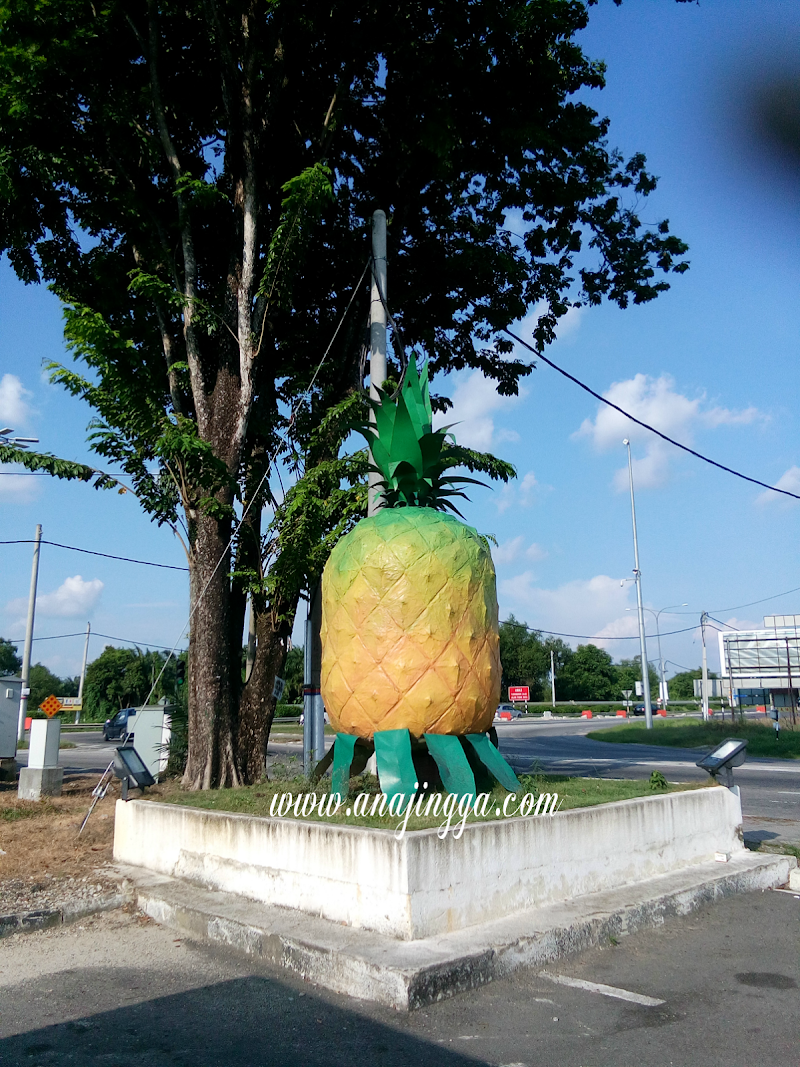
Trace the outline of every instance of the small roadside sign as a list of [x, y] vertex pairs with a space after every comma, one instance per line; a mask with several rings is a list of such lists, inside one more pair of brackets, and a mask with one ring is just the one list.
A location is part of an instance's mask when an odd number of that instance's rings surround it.
[[62, 704], [56, 696], [51, 694], [44, 700], [40, 706], [40, 710], [44, 711], [48, 718], [51, 718], [62, 710]]
[[530, 698], [530, 688], [527, 686], [510, 686], [508, 689], [508, 700], [513, 703], [522, 702], [529, 702]]

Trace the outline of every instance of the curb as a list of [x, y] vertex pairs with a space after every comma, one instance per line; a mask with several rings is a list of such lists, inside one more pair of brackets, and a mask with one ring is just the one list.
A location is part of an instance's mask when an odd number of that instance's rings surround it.
[[698, 907], [737, 893], [773, 889], [787, 883], [797, 861], [792, 857], [744, 853], [724, 865], [714, 861], [614, 891], [579, 897], [450, 933], [413, 941], [402, 941], [364, 929], [346, 927], [297, 910], [264, 904], [142, 869], [124, 867], [137, 907], [160, 924], [177, 929], [189, 938], [226, 947], [286, 969], [322, 987], [386, 1005], [405, 1012], [431, 1004], [525, 968], [536, 967], [627, 934], [661, 925], [667, 917], [685, 915]]
[[133, 901], [133, 894], [130, 887], [123, 885], [122, 891], [93, 901], [77, 905], [67, 905], [63, 908], [47, 910], [43, 909], [7, 915], [0, 915], [0, 939], [22, 933], [32, 933], [50, 928], [70, 924], [93, 914], [113, 910]]

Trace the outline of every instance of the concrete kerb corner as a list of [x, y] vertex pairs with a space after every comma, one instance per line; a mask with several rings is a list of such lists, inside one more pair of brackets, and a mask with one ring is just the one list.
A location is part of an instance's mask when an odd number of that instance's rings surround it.
[[73, 905], [68, 904], [60, 908], [33, 910], [5, 915], [0, 915], [0, 939], [18, 934], [31, 933], [76, 922], [88, 917], [93, 914], [114, 910], [124, 905], [133, 903], [135, 898], [133, 884], [124, 879], [118, 892]]

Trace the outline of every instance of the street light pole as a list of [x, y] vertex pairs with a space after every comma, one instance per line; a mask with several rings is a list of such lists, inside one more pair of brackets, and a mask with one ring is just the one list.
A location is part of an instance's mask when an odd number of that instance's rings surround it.
[[644, 699], [646, 728], [652, 730], [653, 724], [649, 682], [649, 670], [647, 657], [644, 612], [641, 585], [641, 574], [639, 564], [638, 539], [637, 533], [631, 451], [629, 439], [624, 439], [623, 443], [627, 449], [631, 506], [635, 565], [634, 570], [637, 592], [637, 598], [643, 695]]
[[656, 611], [651, 608], [645, 607], [644, 610], [649, 612], [654, 615], [656, 622], [657, 637], [661, 682], [661, 698], [666, 708], [667, 702], [667, 686], [665, 672], [665, 663], [662, 652], [660, 642], [660, 637], [659, 618], [660, 614], [675, 608], [689, 606], [685, 602], [681, 604], [670, 605]]

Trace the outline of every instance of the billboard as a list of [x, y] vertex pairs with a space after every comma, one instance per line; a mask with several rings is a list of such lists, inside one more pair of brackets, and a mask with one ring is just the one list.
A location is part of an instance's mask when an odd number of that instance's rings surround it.
[[508, 698], [511, 703], [524, 702], [528, 702], [530, 699], [530, 690], [528, 686], [509, 686], [508, 691]]

